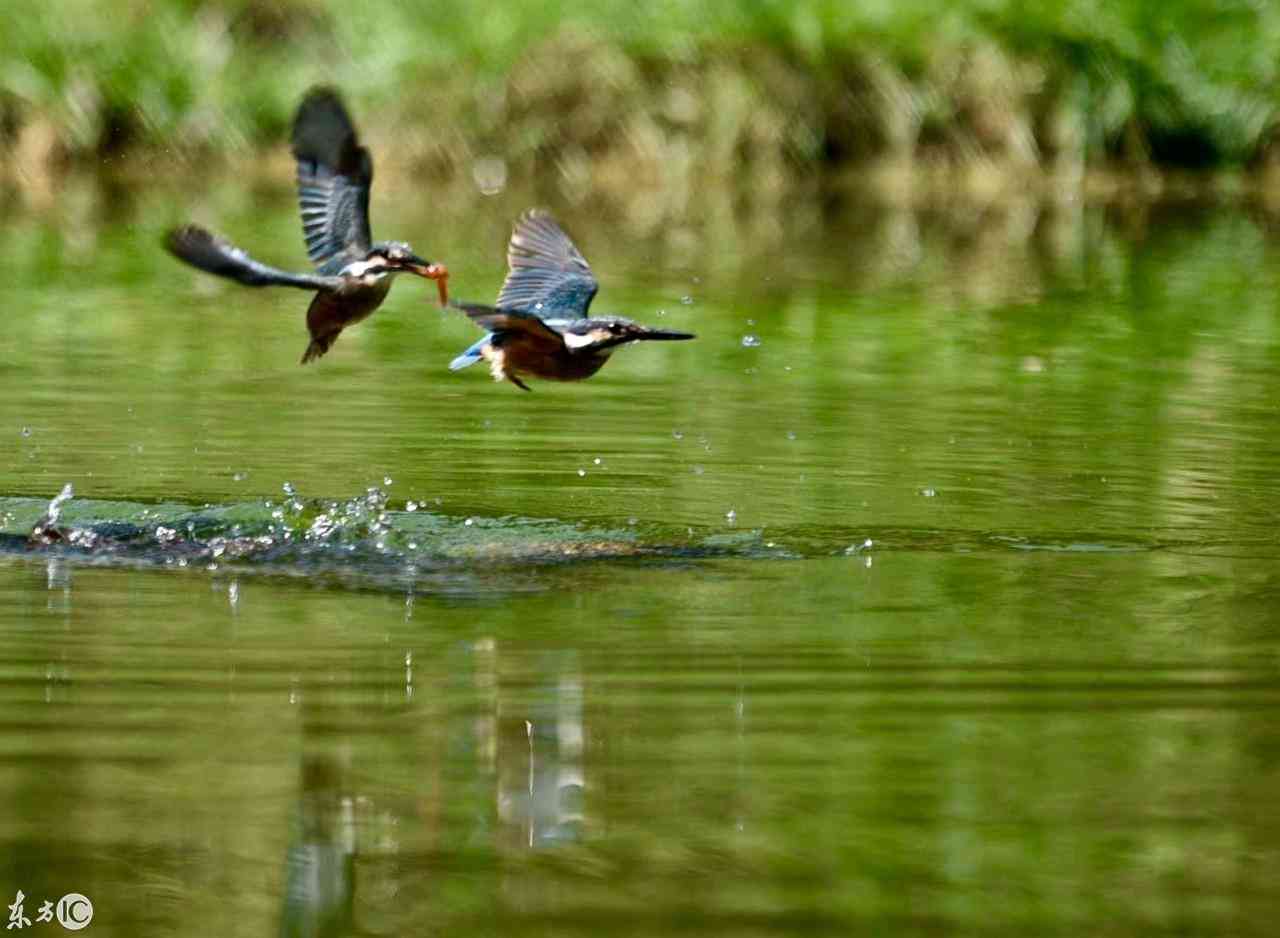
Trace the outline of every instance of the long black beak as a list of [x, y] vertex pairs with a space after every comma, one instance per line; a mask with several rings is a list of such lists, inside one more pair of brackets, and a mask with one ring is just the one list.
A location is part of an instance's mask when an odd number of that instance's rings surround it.
[[696, 335], [687, 333], [667, 330], [645, 328], [634, 337], [641, 340], [659, 340], [666, 341], [689, 340], [696, 338]]

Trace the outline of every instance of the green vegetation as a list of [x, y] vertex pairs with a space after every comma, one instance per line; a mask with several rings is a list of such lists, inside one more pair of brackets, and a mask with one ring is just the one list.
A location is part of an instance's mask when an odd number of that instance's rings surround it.
[[924, 0], [915, 3], [833, 0], [672, 0], [482, 4], [424, 0], [378, 5], [324, 0], [62, 0], [55, 4], [6, 4], [0, 14], [0, 143], [22, 176], [122, 154], [208, 155], [277, 144], [303, 87], [322, 80], [343, 87], [360, 113], [380, 112], [368, 135], [394, 138], [407, 165], [447, 175], [470, 170], [477, 155], [496, 154], [515, 172], [555, 171], [577, 187], [632, 185], [650, 178], [731, 176], [755, 188], [784, 185], [819, 165], [834, 170], [877, 163], [1049, 171], [1078, 178], [1083, 168], [1114, 165], [1204, 169], [1261, 168], [1276, 160], [1275, 133], [1280, 106], [1280, 5], [1232, 0], [1057, 0]]

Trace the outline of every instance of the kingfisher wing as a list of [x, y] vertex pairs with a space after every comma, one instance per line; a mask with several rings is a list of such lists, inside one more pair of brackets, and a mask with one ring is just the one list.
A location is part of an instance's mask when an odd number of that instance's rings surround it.
[[510, 335], [516, 335], [550, 353], [563, 350], [565, 345], [562, 335], [536, 315], [522, 310], [497, 308], [481, 304], [459, 302], [450, 304], [463, 311], [471, 320], [491, 334], [485, 339], [500, 339]]
[[292, 130], [292, 151], [296, 160], [299, 203], [308, 255], [317, 268], [328, 271], [336, 259], [342, 264], [365, 256], [372, 246], [368, 210], [373, 170], [369, 152], [359, 144], [355, 128], [339, 96], [331, 88], [316, 88], [308, 92], [299, 107]]
[[166, 235], [164, 243], [167, 250], [177, 258], [203, 271], [230, 279], [249, 286], [290, 286], [314, 290], [332, 290], [341, 284], [341, 278], [305, 273], [293, 273], [274, 268], [253, 259], [246, 252], [207, 230], [195, 225], [188, 225], [172, 230]]
[[497, 306], [507, 310], [524, 310], [534, 312], [543, 317], [584, 318], [598, 290], [598, 284], [587, 261], [551, 215], [541, 210], [530, 210], [522, 215], [515, 225], [508, 247], [508, 274], [497, 299]]

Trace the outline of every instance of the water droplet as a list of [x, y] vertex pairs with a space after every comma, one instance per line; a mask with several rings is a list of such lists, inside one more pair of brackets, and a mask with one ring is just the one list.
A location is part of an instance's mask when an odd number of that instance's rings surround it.
[[737, 515], [735, 509], [730, 509], [725, 516], [728, 523], [732, 525], [736, 523]]
[[691, 305], [694, 301], [693, 297], [689, 295], [685, 295], [681, 297], [680, 302], [684, 305]]
[[786, 436], [789, 441], [793, 441], [797, 439], [797, 434], [793, 431], [787, 431]]
[[921, 490], [920, 494], [925, 497], [930, 498], [935, 497], [937, 494], [936, 490], [931, 487]]
[[469, 517], [464, 522], [464, 526], [472, 526], [474, 523], [474, 519]]
[[28, 426], [23, 426], [20, 431], [20, 435], [25, 438], [29, 438], [32, 434], [32, 429]]
[[692, 470], [695, 475], [700, 475], [704, 474], [705, 470], [703, 466], [699, 465], [694, 465]]
[[755, 320], [751, 318], [746, 319], [746, 324], [749, 326], [754, 326], [755, 324]]
[[762, 343], [761, 339], [756, 334], [747, 334], [742, 337], [741, 342], [742, 346], [749, 348], [759, 347]]
[[576, 471], [579, 477], [585, 477], [587, 473], [585, 469], [580, 468]]
[[476, 158], [472, 166], [472, 178], [480, 192], [487, 197], [500, 193], [507, 186], [508, 172], [506, 161], [501, 157], [496, 155], [487, 155]]
[[628, 517], [627, 522], [629, 526], [635, 526], [638, 522], [638, 518], [634, 517]]
[[282, 485], [282, 490], [284, 494], [291, 497], [295, 495], [296, 493], [294, 486], [290, 481], [285, 481]]
[[248, 472], [238, 471], [233, 474], [233, 480], [237, 482], [245, 481], [248, 477]]
[[598, 465], [596, 466], [602, 465], [602, 460], [599, 456], [593, 459], [593, 461], [594, 465]]
[[389, 476], [385, 476], [383, 480], [383, 485], [389, 487], [393, 485], [393, 479]]
[[417, 511], [419, 507], [418, 503], [412, 500], [411, 500], [406, 503], [406, 511], [411, 513]]
[[684, 432], [678, 429], [673, 429], [672, 434], [673, 439], [678, 441], [684, 439]]

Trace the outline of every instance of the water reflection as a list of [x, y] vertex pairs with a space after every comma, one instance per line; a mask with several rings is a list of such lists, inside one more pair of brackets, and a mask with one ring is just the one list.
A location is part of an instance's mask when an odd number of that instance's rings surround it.
[[[458, 667], [450, 687], [433, 684], [420, 691], [436, 700], [414, 700], [413, 653], [405, 654], [402, 698], [384, 698], [384, 706], [404, 715], [439, 712], [441, 694], [463, 696], [474, 703], [427, 737], [444, 741], [443, 752], [415, 752], [410, 761], [427, 775], [414, 778], [410, 790], [399, 795], [364, 781], [375, 767], [355, 761], [363, 745], [360, 736], [334, 730], [334, 703], [329, 682], [307, 682], [290, 692], [290, 703], [301, 711], [298, 791], [289, 818], [289, 843], [284, 862], [280, 935], [294, 938], [342, 935], [398, 920], [397, 904], [448, 892], [447, 880], [468, 855], [498, 857], [548, 849], [581, 841], [587, 821], [582, 679], [575, 651], [546, 651], [503, 671], [499, 642], [483, 638], [446, 652], [449, 671]], [[459, 803], [469, 806], [459, 815], [446, 806]], [[439, 661], [429, 674], [439, 678]]]
[[300, 791], [291, 824], [291, 842], [285, 859], [284, 902], [280, 935], [286, 938], [319, 938], [349, 934], [354, 923], [355, 870], [358, 845], [358, 831], [354, 796], [351, 791], [347, 768], [339, 758], [325, 754], [306, 754], [302, 758]]
[[529, 698], [523, 724], [525, 747], [521, 746], [519, 715], [504, 716], [497, 722], [502, 732], [495, 748], [497, 759], [497, 814], [505, 830], [504, 843], [536, 848], [579, 839], [585, 820], [586, 779], [582, 760], [584, 740], [582, 682], [572, 653], [555, 653], [535, 678], [537, 682]]

